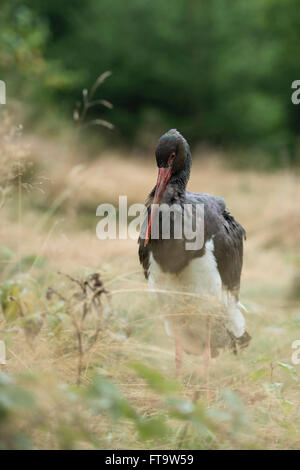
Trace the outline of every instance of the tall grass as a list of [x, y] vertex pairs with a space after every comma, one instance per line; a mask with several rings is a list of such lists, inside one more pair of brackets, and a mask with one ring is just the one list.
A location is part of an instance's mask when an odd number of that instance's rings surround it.
[[[299, 367], [291, 362], [292, 342], [298, 338], [299, 300], [292, 290], [299, 262], [298, 202], [300, 194], [298, 177], [289, 172], [264, 174], [228, 169], [214, 156], [194, 162], [190, 189], [224, 196], [229, 209], [248, 230], [241, 297], [248, 310], [247, 321], [253, 340], [249, 348], [235, 358], [228, 350], [212, 360], [208, 395], [204, 376], [205, 366], [202, 355], [185, 355], [182, 376], [176, 381], [173, 342], [164, 333], [159, 304], [147, 290], [137, 258], [137, 245], [133, 240], [99, 241], [96, 237], [96, 208], [100, 202], [116, 202], [119, 194], [127, 194], [131, 202], [142, 202], [155, 183], [155, 168], [150, 159], [145, 162], [135, 156], [126, 161], [122, 155], [108, 154], [86, 164], [85, 156], [64, 148], [64, 159], [52, 158], [62, 150], [56, 143], [33, 139], [28, 150], [28, 140], [14, 138], [0, 142], [0, 154], [3, 159], [1, 185], [5, 194], [1, 210], [1, 286], [0, 339], [6, 342], [7, 364], [0, 366], [0, 443], [3, 448], [162, 448], [238, 449], [243, 448], [294, 449], [299, 448]], [[13, 126], [8, 121], [4, 136], [14, 135]], [[26, 172], [28, 159], [33, 163], [30, 178]]]

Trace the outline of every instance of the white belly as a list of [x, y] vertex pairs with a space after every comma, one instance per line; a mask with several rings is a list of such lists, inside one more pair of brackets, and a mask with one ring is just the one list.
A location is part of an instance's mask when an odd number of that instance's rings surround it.
[[151, 254], [150, 256], [149, 279], [149, 287], [166, 290], [179, 291], [187, 291], [203, 295], [207, 295], [217, 297], [220, 301], [222, 297], [222, 283], [220, 275], [217, 268], [215, 257], [213, 251], [214, 247], [213, 240], [209, 240], [205, 246], [205, 254], [201, 257], [195, 259], [190, 262], [187, 267], [178, 274], [172, 274], [163, 272], [160, 267]]
[[[182, 312], [184, 307], [190, 309], [190, 303], [197, 304], [199, 312], [199, 314], [204, 313], [220, 315], [221, 308], [224, 312], [227, 328], [237, 337], [241, 336], [245, 330], [245, 321], [238, 304], [233, 296], [228, 291], [224, 292], [222, 288], [222, 281], [217, 266], [216, 260], [214, 254], [214, 245], [213, 238], [205, 243], [205, 254], [201, 257], [195, 259], [190, 262], [187, 267], [178, 274], [174, 274], [163, 272], [158, 264], [150, 253], [149, 273], [148, 284], [150, 289], [156, 289], [159, 291], [171, 291], [169, 295], [164, 294], [160, 296], [160, 301], [163, 306], [164, 313], [169, 310]], [[194, 298], [183, 294], [185, 293], [196, 294]], [[170, 324], [167, 328], [167, 333], [170, 334]]]

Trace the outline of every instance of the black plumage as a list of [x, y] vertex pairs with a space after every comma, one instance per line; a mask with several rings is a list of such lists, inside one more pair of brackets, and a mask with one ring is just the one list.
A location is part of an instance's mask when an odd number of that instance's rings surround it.
[[[177, 130], [171, 130], [160, 138], [156, 150], [157, 167], [162, 170], [164, 176], [168, 168], [170, 169], [170, 177], [159, 200], [160, 204], [170, 205], [175, 204], [183, 210], [184, 204], [190, 204], [192, 209], [191, 217], [195, 219], [197, 205], [201, 204], [204, 209], [203, 225], [204, 235], [203, 245], [198, 250], [186, 250], [186, 238], [175, 239], [173, 235], [175, 215], [171, 213], [170, 226], [171, 239], [163, 239], [160, 235], [157, 239], [147, 238], [148, 221], [151, 213], [151, 206], [156, 196], [158, 185], [152, 190], [146, 202], [147, 216], [141, 229], [139, 241], [139, 259], [144, 271], [145, 277], [149, 278], [150, 260], [151, 254], [163, 273], [180, 274], [194, 259], [204, 257], [206, 249], [205, 245], [207, 241], [213, 240], [214, 252], [217, 268], [221, 278], [223, 290], [227, 291], [238, 301], [243, 260], [243, 242], [246, 237], [246, 232], [239, 222], [237, 222], [227, 209], [224, 199], [207, 194], [193, 193], [186, 190], [192, 161], [189, 145]], [[245, 343], [249, 344], [250, 336], [245, 331]], [[159, 219], [161, 225], [161, 213]]]

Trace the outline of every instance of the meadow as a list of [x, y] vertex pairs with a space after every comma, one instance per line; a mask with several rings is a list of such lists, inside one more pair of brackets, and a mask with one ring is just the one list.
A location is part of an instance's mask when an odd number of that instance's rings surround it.
[[137, 242], [133, 240], [98, 240], [96, 236], [96, 207], [103, 202], [117, 203], [119, 195], [127, 195], [130, 203], [143, 202], [157, 180], [154, 156], [147, 152], [132, 151], [125, 154], [106, 150], [91, 160], [71, 139], [45, 139], [38, 136], [21, 137], [7, 118], [1, 129], [1, 245], [0, 249], [1, 285], [0, 338], [6, 345], [6, 365], [0, 365], [0, 448], [74, 449], [83, 448], [120, 449], [298, 449], [300, 442], [299, 399], [300, 366], [292, 363], [292, 342], [300, 338], [300, 253], [299, 176], [296, 171], [288, 169], [269, 172], [233, 168], [216, 152], [195, 150], [189, 189], [224, 196], [230, 211], [247, 230], [241, 292], [241, 299], [248, 311], [246, 315], [248, 330], [253, 338], [249, 348], [236, 356], [227, 350], [211, 361], [209, 385], [205, 380], [205, 364], [202, 356], [185, 355], [182, 375], [175, 380], [174, 343], [165, 333], [158, 303], [149, 295], [137, 254]]

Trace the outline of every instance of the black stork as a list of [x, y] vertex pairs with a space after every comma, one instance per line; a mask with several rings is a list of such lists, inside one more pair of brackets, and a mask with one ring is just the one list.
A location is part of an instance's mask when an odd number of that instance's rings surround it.
[[[181, 310], [178, 293], [192, 292], [214, 300], [222, 307], [224, 321], [223, 323], [226, 340], [222, 342], [213, 339], [213, 331], [207, 315], [205, 339], [202, 343], [202, 352], [204, 348], [209, 358], [218, 354], [218, 347], [230, 346], [235, 354], [238, 348], [245, 348], [252, 339], [245, 329], [245, 319], [240, 309], [245, 309], [239, 301], [240, 282], [243, 260], [243, 241], [245, 237], [245, 230], [227, 210], [224, 199], [207, 194], [188, 192], [186, 188], [189, 179], [192, 159], [189, 145], [183, 136], [175, 129], [171, 129], [159, 139], [156, 149], [156, 160], [158, 168], [158, 176], [156, 185], [149, 195], [146, 203], [147, 215], [141, 229], [139, 240], [139, 259], [150, 287], [161, 292], [160, 299], [164, 299], [163, 310], [168, 303], [173, 313]], [[156, 237], [152, 236], [155, 212], [159, 213], [157, 224], [161, 224], [160, 208], [174, 205], [183, 213], [185, 204], [192, 208], [188, 216], [193, 219], [198, 216], [197, 205], [201, 205], [203, 209], [203, 244], [195, 250], [187, 249], [185, 235], [175, 237], [174, 232], [175, 215], [170, 212], [170, 237], [163, 237], [160, 225]], [[182, 360], [182, 350], [193, 353], [190, 343], [200, 341], [201, 329], [192, 322], [190, 326], [186, 316], [182, 322], [182, 316], [170, 315], [171, 321], [165, 322], [167, 333], [175, 338], [176, 369], [178, 373]], [[175, 302], [171, 302], [167, 289], [177, 293]], [[206, 310], [206, 306], [198, 311]], [[183, 336], [186, 340], [184, 346]], [[200, 296], [198, 306], [201, 301]]]

